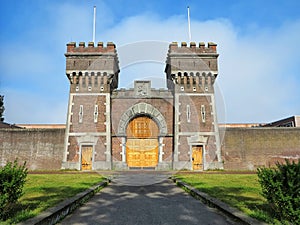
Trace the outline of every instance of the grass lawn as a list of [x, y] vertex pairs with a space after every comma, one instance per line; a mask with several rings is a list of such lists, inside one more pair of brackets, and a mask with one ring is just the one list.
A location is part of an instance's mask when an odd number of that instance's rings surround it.
[[194, 174], [182, 173], [176, 174], [175, 178], [179, 178], [183, 181], [191, 185], [199, 190], [208, 194], [213, 197], [217, 198], [230, 205], [237, 208], [242, 211], [246, 214], [257, 219], [270, 223], [277, 223], [270, 214], [268, 205], [266, 200], [261, 194], [261, 188], [256, 174], [224, 174], [217, 173], [219, 174], [213, 173], [200, 173]]
[[4, 222], [0, 222], [1, 225], [8, 224], [13, 224], [29, 218], [33, 217], [37, 215], [48, 208], [54, 206], [60, 202], [75, 195], [100, 182], [104, 179], [100, 174], [96, 173], [68, 172], [63, 173], [39, 174], [28, 174], [26, 183], [23, 189], [24, 195], [20, 199], [19, 204], [14, 211], [15, 215], [10, 219]]

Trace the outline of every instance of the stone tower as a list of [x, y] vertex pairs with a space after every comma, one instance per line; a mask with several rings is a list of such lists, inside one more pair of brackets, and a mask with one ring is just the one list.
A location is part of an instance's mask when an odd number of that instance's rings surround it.
[[183, 41], [179, 47], [176, 41], [170, 44], [165, 71], [167, 79], [167, 88], [172, 91], [174, 96], [174, 138], [173, 161], [173, 169], [191, 169], [195, 170], [223, 168], [221, 157], [221, 150], [215, 103], [214, 86], [214, 82], [218, 74], [217, 60], [218, 56], [215, 43], [210, 43], [206, 46], [201, 42], [198, 46], [192, 41], [189, 46]]
[[66, 64], [66, 74], [70, 82], [70, 90], [68, 111], [67, 124], [65, 138], [65, 149], [62, 168], [84, 170], [111, 169], [111, 131], [110, 108], [111, 110], [110, 99], [112, 90], [116, 89], [118, 85], [118, 76], [119, 72], [118, 59], [115, 44], [108, 42], [105, 47], [101, 41], [95, 47], [93, 42], [89, 42], [87, 47], [83, 41], [77, 47], [75, 42], [67, 43]]

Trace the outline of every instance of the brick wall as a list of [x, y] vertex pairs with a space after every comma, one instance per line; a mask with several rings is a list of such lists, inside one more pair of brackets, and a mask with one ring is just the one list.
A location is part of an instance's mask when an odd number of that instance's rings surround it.
[[27, 161], [27, 167], [31, 170], [54, 170], [60, 169], [63, 157], [64, 147], [64, 137], [65, 129], [0, 129], [0, 152], [1, 160], [0, 162], [2, 166], [8, 161], [12, 161], [16, 158], [18, 158], [20, 162]]
[[[72, 113], [71, 121], [72, 123], [70, 127], [70, 132], [80, 132], [78, 133], [87, 132], [106, 132], [106, 125], [105, 127], [106, 117], [105, 115], [106, 111], [106, 96], [104, 95], [100, 96], [99, 94], [98, 96], [92, 95], [85, 95], [83, 96], [74, 96], [73, 100]], [[80, 124], [79, 120], [79, 116], [80, 106], [81, 104], [83, 107], [82, 121]], [[99, 106], [98, 107], [98, 113], [97, 122], [94, 121], [95, 111], [95, 105]]]
[[224, 140], [222, 144], [222, 154], [224, 162], [224, 168], [227, 170], [254, 170], [260, 166], [273, 166], [278, 161], [284, 163], [285, 159], [296, 160], [300, 158], [300, 128], [281, 128], [227, 128], [225, 134]]
[[[212, 113], [211, 98], [210, 96], [196, 96], [181, 95], [179, 98], [180, 105], [179, 108], [180, 113], [179, 118], [180, 124], [179, 128], [179, 132], [214, 132], [213, 117]], [[201, 111], [201, 106], [205, 107], [204, 108], [204, 115], [205, 117], [203, 122], [202, 118]], [[188, 117], [187, 113], [188, 107], [189, 106], [190, 121], [189, 122], [187, 117]], [[200, 131], [199, 129], [200, 126]]]
[[[224, 162], [224, 166], [226, 170], [254, 170], [259, 166], [266, 166], [273, 165], [278, 161], [282, 162], [285, 158], [294, 160], [300, 158], [300, 128], [227, 128], [225, 133], [224, 140], [222, 144], [222, 155]], [[64, 149], [64, 129], [0, 129], [0, 147], [1, 165], [3, 165], [8, 161], [13, 161], [16, 157], [23, 161], [27, 161], [27, 166], [32, 170], [47, 170], [60, 169], [62, 161]], [[168, 160], [171, 154], [170, 149], [172, 142], [172, 137], [165, 137], [163, 143], [165, 144], [164, 151], [165, 151], [164, 160]], [[120, 143], [117, 137], [113, 144], [113, 148], [117, 148]], [[115, 152], [115, 158], [120, 159], [119, 150]], [[102, 143], [106, 141], [101, 139], [98, 141]], [[100, 151], [104, 152], [104, 144]]]

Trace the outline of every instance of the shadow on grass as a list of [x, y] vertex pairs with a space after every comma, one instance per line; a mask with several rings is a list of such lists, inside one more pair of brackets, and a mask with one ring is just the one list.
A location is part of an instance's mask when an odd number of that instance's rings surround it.
[[[40, 187], [38, 193], [36, 194], [41, 196], [35, 196], [22, 198], [21, 201], [15, 204], [12, 209], [8, 219], [5, 221], [0, 221], [0, 224], [13, 224], [33, 217], [44, 211], [49, 208], [54, 206], [63, 201], [74, 196], [79, 193], [86, 190], [88, 188], [81, 187], [61, 186], [56, 187]], [[91, 186], [90, 183], [81, 183], [81, 185], [87, 185]], [[30, 189], [26, 191], [30, 192]]]
[[211, 196], [216, 198], [226, 203], [231, 206], [235, 207], [252, 217], [261, 220], [268, 222], [272, 221], [274, 214], [267, 201], [262, 197], [251, 196], [253, 192], [257, 192], [256, 188], [242, 187], [228, 187], [224, 186], [212, 187], [205, 187], [205, 182], [197, 182], [190, 184], [196, 188], [200, 191], [208, 194]]

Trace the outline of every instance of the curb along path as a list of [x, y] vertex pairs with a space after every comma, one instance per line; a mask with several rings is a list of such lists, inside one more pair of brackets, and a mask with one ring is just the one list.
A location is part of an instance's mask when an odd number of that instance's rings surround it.
[[50, 225], [55, 224], [67, 215], [71, 213], [77, 208], [87, 201], [104, 187], [108, 185], [110, 181], [110, 180], [107, 179], [90, 188], [85, 191], [80, 193], [73, 197], [62, 202], [56, 206], [48, 209], [37, 216], [27, 220], [23, 222], [18, 223], [17, 225]]
[[[175, 178], [171, 178], [176, 184], [176, 185], [170, 180], [171, 174], [167, 172], [132, 171], [130, 172], [115, 172], [108, 177], [113, 177], [112, 181], [108, 179], [89, 189], [61, 203], [55, 207], [49, 209], [37, 216], [26, 221], [19, 223], [19, 225], [55, 224], [59, 222], [60, 225], [69, 224], [77, 225], [98, 224], [141, 224], [145, 225], [149, 224], [166, 224], [179, 225], [183, 224], [220, 225], [242, 224], [253, 225], [265, 225], [267, 224], [254, 219], [218, 200], [198, 190]], [[107, 186], [111, 181], [111, 185]]]
[[140, 172], [123, 172], [115, 175], [110, 185], [103, 189], [92, 198], [85, 204], [61, 221], [58, 225], [90, 225], [102, 224], [117, 225], [158, 225], [162, 224], [166, 225], [170, 224], [175, 225], [222, 225], [243, 224], [214, 208], [209, 207], [193, 197], [177, 186], [169, 179], [170, 174], [159, 172], [148, 172], [142, 171]]
[[267, 223], [262, 222], [248, 216], [242, 212], [237, 209], [232, 207], [221, 201], [217, 199], [212, 197], [207, 194], [196, 189], [183, 182], [179, 179], [173, 178], [171, 178], [177, 185], [185, 190], [191, 195], [195, 198], [212, 207], [216, 208], [222, 212], [235, 219], [241, 223], [243, 224], [252, 225], [267, 225]]

